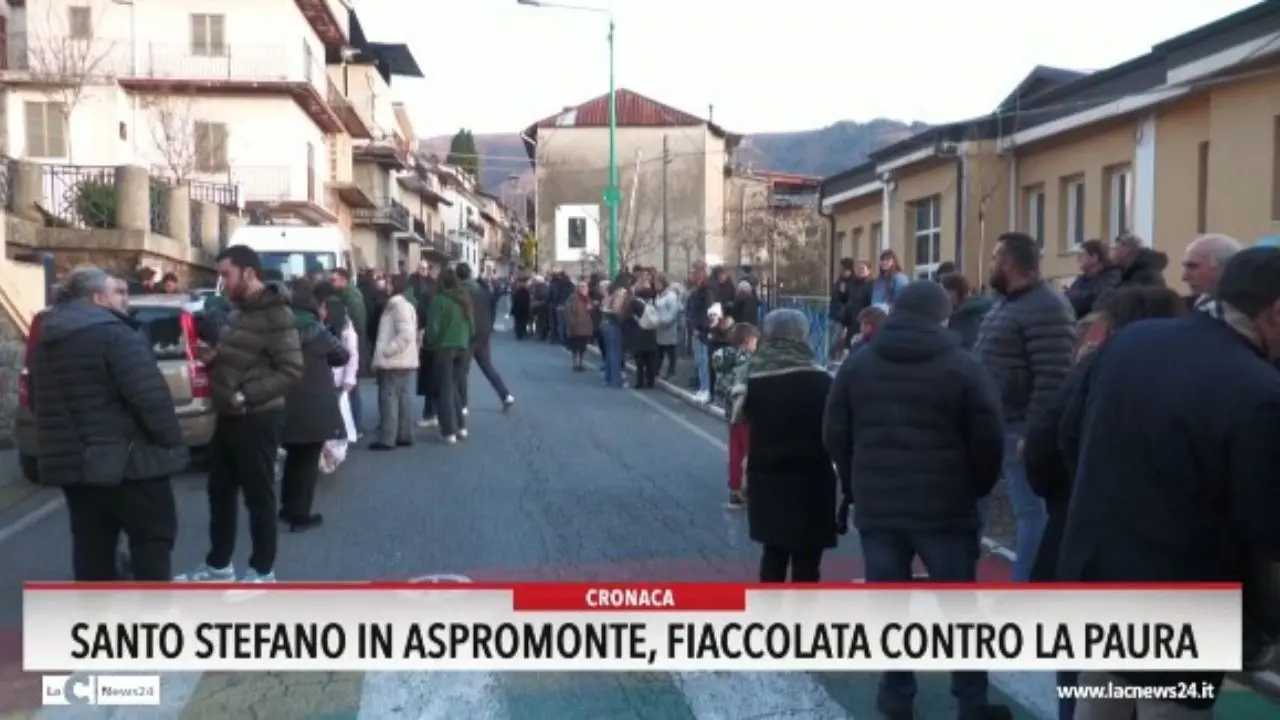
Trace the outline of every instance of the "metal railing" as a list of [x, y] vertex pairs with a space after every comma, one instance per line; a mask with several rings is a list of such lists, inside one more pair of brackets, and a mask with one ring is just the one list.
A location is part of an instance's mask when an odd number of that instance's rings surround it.
[[411, 215], [407, 207], [395, 200], [380, 200], [374, 208], [356, 208], [352, 217], [358, 222], [368, 224], [383, 224], [390, 225], [405, 231], [409, 230], [411, 226]]
[[305, 169], [286, 166], [253, 166], [239, 165], [231, 168], [229, 175], [233, 185], [238, 187], [242, 198], [247, 202], [281, 201], [286, 200], [306, 200], [305, 189], [302, 182], [297, 183], [300, 196], [295, 196], [294, 180], [305, 176]]
[[0, 155], [0, 202], [5, 210], [13, 210], [13, 205], [12, 194], [11, 190], [12, 186], [12, 179], [16, 171], [16, 161], [12, 158], [6, 155]]
[[172, 186], [164, 179], [152, 177], [149, 182], [150, 216], [150, 231], [159, 234], [166, 234], [170, 231], [169, 224], [170, 217], [168, 199]]
[[202, 181], [187, 181], [191, 200], [211, 203], [226, 208], [233, 208], [238, 206], [235, 185], [231, 184]]
[[309, 56], [301, 46], [225, 44], [220, 47], [196, 48], [189, 43], [137, 42], [136, 55], [130, 38], [97, 37], [86, 42], [54, 34], [18, 32], [11, 31], [7, 34], [3, 69], [27, 71], [37, 75], [68, 75], [66, 59], [70, 51], [79, 59], [75, 72], [78, 76], [183, 80], [275, 82], [310, 82], [323, 94], [326, 75], [323, 56]]
[[412, 225], [412, 230], [423, 242], [427, 241], [428, 234], [425, 223], [420, 218], [413, 218]]
[[82, 229], [111, 229], [117, 227], [118, 205], [115, 182], [115, 168], [110, 166], [42, 165], [42, 190], [41, 205], [51, 224]]
[[189, 241], [192, 248], [199, 248], [203, 247], [204, 234], [203, 217], [202, 209], [204, 204], [198, 200], [193, 199], [189, 201]]

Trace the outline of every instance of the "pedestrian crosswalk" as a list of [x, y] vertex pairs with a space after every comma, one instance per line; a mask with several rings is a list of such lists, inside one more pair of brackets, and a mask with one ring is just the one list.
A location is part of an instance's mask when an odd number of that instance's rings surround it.
[[[657, 720], [740, 720], [744, 718], [805, 718], [809, 720], [877, 720], [880, 716], [874, 708], [878, 676], [865, 673], [474, 673], [377, 672], [371, 673], [213, 673], [171, 674], [163, 677], [161, 708], [39, 707], [39, 676], [25, 676], [34, 682], [19, 699], [13, 686], [0, 685], [0, 718], [31, 720], [125, 720], [141, 717], [169, 720], [224, 720], [229, 717], [261, 717], [279, 720], [451, 720], [462, 717], [471, 720], [626, 720], [633, 717]], [[1010, 706], [1015, 720], [1048, 720], [1057, 716], [1053, 675], [1046, 673], [994, 673], [990, 699]], [[919, 675], [918, 718], [955, 717], [946, 674]], [[1241, 688], [1232, 688], [1219, 704], [1218, 718], [1225, 720], [1260, 720], [1276, 717], [1277, 707]]]

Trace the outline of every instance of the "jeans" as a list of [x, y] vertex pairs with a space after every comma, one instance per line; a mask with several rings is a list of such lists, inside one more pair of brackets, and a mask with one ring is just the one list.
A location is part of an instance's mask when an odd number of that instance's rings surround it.
[[710, 391], [710, 384], [711, 380], [708, 347], [706, 342], [700, 339], [695, 337], [693, 341], [693, 355], [697, 370], [698, 386], [698, 391], [704, 393]]
[[435, 403], [430, 395], [423, 395], [423, 402], [422, 419], [427, 420], [434, 419], [436, 416]]
[[217, 417], [213, 437], [208, 449], [208, 473], [207, 492], [209, 505], [210, 547], [205, 563], [211, 568], [223, 569], [231, 565], [237, 538], [238, 514], [237, 502], [241, 495], [248, 514], [252, 550], [248, 565], [263, 576], [272, 572], [276, 561], [278, 537], [277, 499], [274, 484], [276, 463], [284, 419], [282, 409]]
[[348, 396], [353, 423], [358, 434], [364, 432], [362, 406], [362, 400], [359, 385], [358, 384], [351, 390]]
[[445, 437], [456, 436], [458, 431], [465, 428], [465, 418], [462, 414], [462, 410], [465, 406], [465, 386], [468, 380], [468, 370], [471, 358], [468, 350], [453, 348], [437, 350], [434, 369], [436, 377], [438, 418], [441, 435]]
[[177, 530], [176, 504], [169, 478], [127, 480], [120, 485], [105, 487], [72, 484], [63, 488], [72, 535], [73, 577], [78, 582], [106, 582], [119, 581], [116, 551], [119, 537], [122, 532], [127, 540], [133, 580], [143, 582], [168, 582], [172, 580], [171, 557]]
[[1015, 549], [1017, 556], [1013, 568], [1012, 581], [1028, 583], [1048, 518], [1044, 502], [1032, 490], [1027, 480], [1025, 463], [1017, 457], [1017, 445], [1025, 435], [1025, 426], [1019, 422], [1006, 425], [1003, 464], [1003, 475], [1006, 492], [1012, 507], [1015, 521]]
[[398, 443], [404, 444], [412, 442], [412, 407], [411, 382], [416, 372], [412, 370], [378, 370], [379, 433], [378, 442], [386, 446], [392, 446]]
[[552, 325], [551, 340], [556, 343], [563, 344], [567, 341], [567, 322], [566, 311], [563, 305], [553, 308], [551, 316]]
[[[979, 537], [977, 533], [939, 533], [900, 531], [867, 531], [859, 533], [867, 582], [909, 582], [913, 580], [913, 559], [919, 557], [933, 583], [971, 583], [975, 581], [979, 552]], [[883, 674], [879, 690], [879, 706], [907, 713], [912, 708], [917, 690], [915, 675], [908, 671], [896, 671]], [[962, 710], [988, 705], [988, 675], [982, 671], [952, 672], [952, 694]]]
[[623, 351], [621, 327], [615, 320], [603, 320], [600, 329], [605, 351], [604, 363], [606, 384], [611, 387], [620, 388], [623, 384]]

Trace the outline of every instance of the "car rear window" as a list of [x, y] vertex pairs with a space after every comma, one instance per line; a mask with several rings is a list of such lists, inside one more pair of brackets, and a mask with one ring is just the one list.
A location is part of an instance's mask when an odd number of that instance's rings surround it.
[[188, 349], [187, 339], [181, 324], [181, 309], [166, 307], [142, 307], [130, 309], [130, 316], [137, 323], [139, 330], [147, 341], [158, 360], [177, 360], [186, 358]]

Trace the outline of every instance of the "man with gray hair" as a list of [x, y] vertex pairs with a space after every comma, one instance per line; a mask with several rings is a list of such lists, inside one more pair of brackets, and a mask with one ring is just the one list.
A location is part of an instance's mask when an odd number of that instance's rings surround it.
[[1163, 287], [1165, 283], [1163, 273], [1168, 264], [1168, 255], [1145, 246], [1142, 240], [1133, 234], [1127, 233], [1119, 236], [1114, 240], [1110, 255], [1112, 260], [1123, 269], [1118, 287], [1143, 286], [1153, 285]]
[[1209, 234], [1200, 236], [1187, 245], [1184, 254], [1182, 279], [1186, 284], [1191, 293], [1188, 302], [1194, 310], [1210, 311], [1223, 268], [1230, 259], [1243, 248], [1240, 242], [1231, 237], [1223, 234]]
[[31, 365], [31, 404], [35, 418], [38, 446], [37, 458], [41, 482], [64, 490], [72, 535], [74, 578], [81, 582], [117, 581], [117, 543], [122, 531], [127, 538], [134, 578], [140, 581], [169, 581], [177, 521], [170, 476], [184, 469], [188, 456], [170, 392], [146, 341], [133, 327], [127, 315], [127, 283], [96, 266], [73, 270], [59, 290], [57, 304], [42, 315]]

